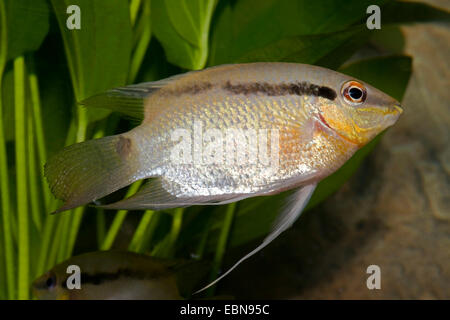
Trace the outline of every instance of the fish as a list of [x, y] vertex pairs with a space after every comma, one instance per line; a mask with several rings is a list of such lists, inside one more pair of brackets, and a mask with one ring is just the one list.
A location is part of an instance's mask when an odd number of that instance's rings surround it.
[[46, 162], [45, 174], [53, 194], [64, 202], [57, 212], [94, 202], [138, 180], [147, 180], [140, 190], [132, 196], [114, 203], [99, 205], [107, 209], [146, 209], [159, 210], [196, 205], [221, 205], [256, 196], [269, 196], [291, 189], [291, 194], [277, 217], [269, 234], [256, 249], [247, 254], [217, 280], [222, 278], [242, 262], [263, 248], [295, 222], [308, 202], [318, 183], [341, 167], [355, 152], [397, 121], [403, 110], [398, 101], [367, 83], [344, 74], [318, 66], [293, 63], [250, 63], [223, 65], [173, 76], [166, 79], [116, 88], [93, 96], [82, 102], [86, 108], [106, 108], [140, 120], [140, 124], [128, 132], [76, 144], [65, 148]]
[[[36, 279], [32, 285], [33, 296], [42, 300], [88, 300], [92, 299], [101, 300], [177, 300], [189, 298], [195, 288], [209, 272], [210, 264], [206, 261], [191, 261], [179, 259], [162, 259], [126, 251], [119, 251], [112, 250], [91, 252], [75, 256], [55, 266], [50, 270]], [[71, 266], [78, 266], [80, 273], [80, 289], [70, 289], [66, 282], [73, 282], [68, 278], [74, 274], [74, 269], [67, 268]]]

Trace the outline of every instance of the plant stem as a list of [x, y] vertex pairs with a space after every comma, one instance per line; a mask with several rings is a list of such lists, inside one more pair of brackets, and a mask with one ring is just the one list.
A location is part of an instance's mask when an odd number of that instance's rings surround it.
[[151, 210], [147, 210], [143, 215], [139, 224], [135, 231], [132, 239], [130, 242], [128, 249], [130, 251], [137, 252], [141, 252], [143, 246], [144, 240], [151, 240], [154, 230], [147, 230], [150, 224], [155, 216], [155, 212]]
[[146, 1], [143, 5], [142, 13], [137, 26], [135, 26], [135, 31], [137, 35], [137, 42], [133, 51], [131, 62], [129, 75], [128, 79], [128, 83], [133, 83], [138, 73], [140, 67], [144, 58], [146, 52], [151, 39], [151, 30], [150, 7], [150, 2]]
[[56, 261], [57, 263], [62, 261], [65, 259], [68, 246], [68, 240], [69, 236], [68, 234], [72, 228], [71, 227], [71, 221], [73, 217], [74, 210], [71, 210], [68, 212], [60, 215], [60, 222], [59, 229], [60, 227], [62, 231], [63, 229], [63, 234], [59, 241], [54, 243], [58, 248], [56, 257]]
[[206, 19], [205, 24], [201, 30], [202, 31], [201, 38], [201, 43], [200, 47], [201, 51], [201, 54], [197, 61], [195, 70], [196, 69], [197, 70], [204, 68], [206, 64], [208, 57], [208, 53], [209, 45], [208, 47], [209, 32], [212, 18], [214, 10], [216, 3], [216, 1], [210, 0], [211, 1], [206, 1], [206, 7], [205, 14], [208, 18]]
[[103, 242], [104, 241], [106, 232], [105, 227], [105, 213], [103, 208], [99, 208], [97, 211], [96, 215], [97, 235], [97, 242], [99, 248]]
[[[56, 223], [60, 216], [51, 215], [46, 217], [42, 233], [42, 237], [39, 255], [36, 268], [36, 272], [35, 276], [41, 275], [44, 271], [46, 267], [46, 263], [50, 246], [50, 242], [53, 234], [53, 230]], [[53, 207], [56, 208], [56, 205]]]
[[176, 208], [172, 218], [172, 224], [169, 237], [169, 242], [168, 251], [166, 254], [167, 257], [172, 257], [175, 253], [176, 248], [175, 247], [181, 228], [182, 224], [182, 220], [183, 216], [184, 208]]
[[29, 179], [28, 188], [30, 197], [31, 213], [32, 219], [37, 230], [40, 233], [42, 229], [42, 221], [40, 206], [40, 202], [38, 190], [37, 186], [39, 185], [36, 174], [36, 153], [33, 136], [33, 120], [29, 112], [28, 114], [27, 119], [27, 126], [28, 160], [28, 169]]
[[0, 248], [4, 249], [5, 254], [1, 256], [0, 265], [4, 267], [1, 273], [2, 288], [3, 290], [2, 299], [14, 299], [14, 268], [13, 245], [13, 241], [11, 231], [11, 220], [9, 190], [9, 180], [7, 160], [6, 147], [3, 124], [3, 88], [2, 84], [4, 68], [6, 64], [7, 48], [7, 34], [5, 22], [6, 18], [4, 1], [0, 1], [0, 207], [1, 209], [0, 213], [2, 225], [0, 229], [4, 231], [0, 242]]
[[[0, 286], [0, 300], [4, 300], [8, 299], [8, 295], [6, 281], [6, 272], [4, 266], [6, 266], [5, 256], [4, 254], [0, 254], [0, 266], [3, 266], [0, 270], [0, 283], [1, 283], [5, 285]], [[0, 248], [4, 248], [4, 240], [2, 236], [0, 236]], [[2, 224], [0, 222], [0, 230], [4, 229], [3, 228]]]
[[[57, 217], [57, 226], [54, 233], [52, 234], [53, 238], [52, 237], [53, 243], [55, 245], [52, 245], [49, 251], [48, 257], [44, 263], [44, 268], [45, 270], [56, 264], [58, 251], [59, 246], [58, 245], [61, 241], [61, 237], [64, 236], [63, 233], [63, 227], [62, 229], [63, 220], [61, 214], [58, 216], [54, 216]], [[67, 212], [63, 214], [69, 215], [70, 213], [71, 212]]]
[[[116, 214], [113, 221], [103, 242], [99, 250], [109, 250], [111, 247], [128, 212], [127, 210], [119, 210]], [[140, 180], [131, 185], [128, 190], [126, 197], [128, 197], [137, 192], [139, 188], [142, 183], [142, 180]]]
[[70, 225], [69, 223], [70, 230], [67, 250], [64, 258], [67, 258], [71, 256], [75, 245], [75, 243], [84, 213], [85, 207], [78, 207], [72, 211], [72, 221]]
[[[131, 26], [134, 26], [136, 21], [136, 20], [139, 10], [141, 4], [141, 0], [131, 0], [130, 5], [130, 18]], [[149, 0], [146, 1], [149, 2]]]
[[135, 252], [142, 253], [144, 253], [151, 247], [154, 236], [160, 221], [161, 216], [161, 212], [154, 212], [151, 220], [146, 231], [143, 236], [142, 241], [140, 241], [137, 245]]
[[[226, 211], [221, 232], [218, 241], [216, 250], [216, 254], [213, 261], [213, 265], [210, 276], [210, 280], [212, 281], [216, 278], [222, 264], [223, 259], [226, 249], [231, 228], [234, 218], [235, 210], [236, 206], [236, 202], [227, 205]], [[207, 296], [213, 296], [215, 289], [214, 285], [213, 287], [209, 288], [207, 292]]]
[[34, 69], [34, 64], [31, 56], [30, 60], [31, 69], [28, 74], [28, 78], [30, 87], [32, 114], [34, 122], [34, 135], [36, 138], [37, 148], [39, 163], [39, 170], [42, 187], [43, 196], [44, 196], [46, 212], [48, 213], [50, 209], [50, 204], [52, 200], [50, 190], [46, 182], [44, 175], [44, 167], [47, 157], [45, 138], [41, 113], [41, 105], [40, 101], [38, 81], [36, 73]]
[[77, 108], [78, 121], [77, 125], [76, 140], [77, 143], [85, 141], [88, 122], [87, 115], [87, 110], [84, 108]]
[[3, 66], [1, 66], [0, 75], [0, 177], [1, 175], [0, 184], [1, 205], [2, 213], [3, 235], [3, 241], [5, 256], [5, 271], [6, 277], [7, 297], [10, 299], [14, 299], [15, 291], [15, 282], [14, 253], [13, 248], [14, 244], [12, 233], [12, 221], [10, 202], [9, 175], [6, 148], [6, 143], [4, 134], [3, 119], [3, 89], [2, 85], [3, 75]]
[[15, 104], [15, 128], [16, 160], [17, 192], [18, 235], [18, 299], [28, 299], [29, 295], [29, 239], [27, 185], [27, 175], [26, 148], [25, 144], [26, 140], [25, 95], [25, 65], [23, 55], [14, 59], [14, 82]]
[[203, 256], [208, 238], [209, 233], [209, 229], [208, 228], [204, 228], [206, 229], [202, 231], [202, 235], [200, 239], [200, 241], [195, 251], [195, 258], [200, 260], [201, 258], [202, 260]]

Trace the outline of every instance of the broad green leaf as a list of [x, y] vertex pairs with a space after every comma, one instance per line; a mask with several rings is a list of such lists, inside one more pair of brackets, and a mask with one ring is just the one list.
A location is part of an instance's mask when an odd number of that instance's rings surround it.
[[38, 49], [48, 31], [49, 25], [49, 9], [46, 0], [2, 0], [0, 4], [0, 69], [4, 68], [4, 63], [16, 57], [24, 54], [25, 52], [34, 51]]
[[151, 13], [153, 21], [154, 31], [155, 35], [164, 48], [168, 61], [183, 68], [195, 70], [201, 69], [205, 66], [208, 55], [208, 44], [209, 30], [212, 16], [217, 0], [153, 0]]
[[[56, 50], [63, 50], [63, 46], [58, 35], [58, 39], [50, 32], [46, 38], [41, 48], [35, 52], [36, 61], [35, 66], [39, 79], [40, 93], [42, 112], [42, 119], [44, 123], [45, 139], [47, 148], [51, 153], [63, 147], [68, 127], [72, 113], [70, 108], [73, 104], [73, 94], [70, 82], [70, 76], [63, 55], [55, 55], [51, 61], [47, 58], [53, 55]], [[9, 63], [4, 71], [2, 87], [4, 114], [4, 122], [8, 124], [5, 128], [5, 137], [7, 141], [14, 140], [14, 95], [10, 94], [13, 90], [13, 73]]]
[[264, 47], [249, 52], [237, 59], [237, 62], [243, 63], [248, 62], [293, 62], [310, 64], [314, 64], [322, 58], [346, 43], [351, 39], [361, 32], [359, 28], [347, 30], [342, 32], [320, 35], [311, 35], [292, 37], [279, 40]]
[[[359, 25], [364, 29], [368, 15], [365, 11], [369, 5], [377, 5], [381, 7], [382, 17], [382, 28], [393, 24], [404, 23], [438, 21], [449, 21], [449, 13], [445, 11], [425, 4], [396, 1], [327, 0], [321, 1], [299, 0], [270, 0], [266, 1], [253, 0], [225, 1], [219, 3], [212, 34], [209, 65], [215, 65], [234, 62], [242, 57], [246, 57], [245, 62], [250, 60], [246, 55], [250, 52], [254, 53], [261, 48], [264, 52], [280, 50], [284, 48], [289, 51], [298, 47], [302, 48], [311, 38], [305, 36], [334, 33], [345, 30], [352, 26]], [[338, 55], [331, 54], [325, 58], [336, 61], [322, 61], [318, 64], [337, 68], [342, 63], [346, 52], [351, 52], [359, 47], [362, 39], [355, 42], [353, 37], [342, 44]], [[362, 29], [360, 34], [354, 36], [359, 37], [365, 36]], [[289, 40], [284, 39], [291, 39], [293, 47], [289, 46]], [[378, 32], [374, 29], [369, 32]]]
[[235, 2], [227, 1], [220, 3], [217, 10], [217, 20], [213, 29], [209, 65], [215, 65], [232, 62], [249, 52], [264, 47], [281, 39], [299, 36], [314, 35], [332, 33], [344, 30], [350, 26], [365, 19], [367, 6], [374, 4], [383, 5], [386, 1], [357, 0], [347, 1], [326, 0], [322, 1], [298, 0], [270, 0], [266, 1], [252, 0], [244, 0]]
[[[29, 114], [25, 112], [26, 104], [25, 96], [26, 84], [24, 57], [25, 53], [36, 50], [40, 45], [48, 31], [48, 10], [47, 3], [43, 0], [25, 0], [21, 1], [9, 0], [1, 0], [0, 5], [0, 163], [1, 193], [0, 198], [1, 208], [0, 215], [3, 243], [1, 252], [4, 257], [5, 264], [0, 266], [5, 273], [6, 281], [2, 281], [2, 286], [6, 291], [8, 298], [28, 298], [27, 286], [29, 271], [28, 254], [29, 246], [27, 210], [27, 195], [23, 194], [22, 201], [16, 196], [16, 201], [12, 201], [12, 190], [19, 190], [19, 194], [27, 192], [27, 175], [25, 129]], [[7, 62], [14, 59], [14, 90], [5, 91], [2, 81], [4, 72]], [[14, 152], [7, 152], [6, 145], [5, 128], [10, 128], [15, 121], [14, 134], [15, 139]], [[14, 96], [14, 104], [7, 106], [4, 112], [4, 94], [9, 97]], [[8, 160], [15, 153], [14, 161], [18, 164], [9, 167]], [[5, 113], [14, 114], [14, 120], [4, 118]], [[18, 260], [15, 259], [16, 254], [13, 249], [16, 244], [19, 248], [17, 252]], [[18, 275], [16, 280], [14, 274]], [[10, 173], [15, 172], [16, 176]], [[14, 167], [14, 171], [9, 169]]]
[[60, 150], [65, 144], [70, 121], [71, 117], [75, 116], [73, 113], [74, 98], [69, 71], [63, 54], [57, 55], [55, 55], [51, 60], [47, 59], [57, 50], [62, 53], [64, 49], [62, 41], [58, 33], [51, 33], [50, 32], [41, 49], [36, 52], [35, 57], [35, 67], [39, 82], [39, 88], [41, 103], [41, 114], [45, 139], [45, 144], [48, 156]]
[[[375, 86], [385, 92], [400, 100], [405, 92], [411, 72], [411, 58], [404, 56], [390, 56], [359, 61], [342, 68], [338, 71], [348, 74], [365, 81]], [[238, 205], [233, 228], [229, 243], [230, 247], [240, 245], [260, 237], [268, 233], [274, 219], [278, 214], [284, 203], [287, 192], [275, 196], [254, 198], [242, 201]], [[380, 134], [377, 138], [360, 150], [336, 172], [321, 182], [312, 197], [306, 209], [311, 208], [325, 199], [340, 188], [353, 174], [364, 159], [376, 145], [381, 136]], [[211, 228], [211, 234], [208, 246], [209, 250], [213, 250], [215, 244], [221, 227], [221, 221], [217, 219]]]
[[371, 38], [370, 37], [371, 31], [364, 27], [360, 27], [358, 28], [351, 29], [355, 31], [352, 36], [348, 38], [344, 41], [340, 43], [325, 55], [320, 57], [314, 64], [331, 69], [335, 70], [357, 53], [358, 50], [364, 47]]
[[[133, 25], [133, 49], [130, 68], [128, 76], [128, 82], [133, 83], [138, 73], [150, 43], [151, 37], [151, 4], [150, 0], [148, 0], [142, 3], [137, 7], [141, 12], [136, 22], [136, 17], [132, 17], [138, 13], [133, 11], [136, 10], [132, 5], [131, 12], [131, 22]], [[131, 5], [138, 3], [138, 1], [134, 1]]]
[[[65, 51], [70, 71], [76, 99], [80, 101], [92, 95], [114, 87], [125, 85], [127, 77], [132, 47], [132, 36], [128, 0], [51, 0], [56, 15], [64, 42]], [[81, 12], [81, 29], [69, 30], [65, 24], [69, 16], [66, 12], [68, 5], [77, 5]], [[97, 110], [93, 111], [89, 110], [88, 114], [91, 121], [99, 119], [107, 115], [109, 111]]]
[[49, 9], [46, 0], [25, 0], [21, 1], [13, 0], [2, 0], [0, 3], [0, 72], [3, 77], [2, 86], [2, 91], [0, 96], [3, 100], [3, 110], [5, 137], [7, 141], [14, 139], [14, 123], [13, 119], [14, 115], [14, 95], [9, 93], [13, 92], [13, 76], [12, 69], [8, 67], [5, 71], [6, 63], [12, 59], [25, 53], [37, 50], [41, 45], [43, 40], [48, 32], [49, 26]]
[[164, 51], [160, 43], [154, 38], [153, 38], [150, 43], [149, 47], [143, 61], [137, 78], [137, 82], [144, 82], [153, 81], [169, 77], [176, 74], [181, 72], [180, 68], [173, 65], [167, 62], [164, 55]]
[[450, 12], [424, 3], [404, 1], [391, 1], [381, 8], [382, 22], [382, 26], [388, 24], [398, 24], [422, 22], [450, 22]]

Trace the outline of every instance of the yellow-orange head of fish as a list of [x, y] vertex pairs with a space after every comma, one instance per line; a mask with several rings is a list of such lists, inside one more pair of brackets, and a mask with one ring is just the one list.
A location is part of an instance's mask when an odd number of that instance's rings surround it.
[[316, 104], [315, 111], [321, 122], [332, 129], [343, 138], [359, 146], [363, 146], [385, 129], [391, 126], [395, 123], [402, 112], [399, 102], [393, 98], [377, 89], [361, 81], [352, 79], [345, 76], [334, 78], [335, 79], [336, 96], [334, 100], [323, 100], [323, 103]]

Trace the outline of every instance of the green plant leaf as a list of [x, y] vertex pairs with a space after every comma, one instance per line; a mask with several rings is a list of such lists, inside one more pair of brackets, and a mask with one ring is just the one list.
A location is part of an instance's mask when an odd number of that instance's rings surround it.
[[57, 152], [65, 145], [71, 118], [75, 116], [71, 107], [74, 102], [74, 95], [71, 84], [69, 71], [63, 54], [55, 55], [50, 61], [48, 57], [54, 54], [55, 50], [62, 53], [64, 49], [62, 41], [58, 33], [50, 32], [47, 37], [42, 48], [37, 51], [35, 55], [35, 71], [39, 80], [39, 86], [42, 126], [44, 134], [44, 138], [47, 155], [51, 155]]
[[342, 1], [329, 0], [321, 1], [299, 0], [295, 1], [289, 0], [271, 0], [267, 1], [251, 0], [243, 0], [235, 3], [231, 1], [225, 1], [218, 6], [216, 21], [212, 35], [209, 65], [215, 65], [234, 62], [240, 57], [251, 51], [264, 47], [281, 39], [302, 36], [332, 33], [345, 30], [350, 26], [360, 21], [366, 17], [366, 8], [371, 4], [381, 5], [387, 2], [383, 0], [379, 1], [364, 0]]
[[335, 33], [320, 35], [312, 35], [300, 36], [282, 39], [268, 45], [263, 48], [256, 49], [247, 53], [243, 56], [237, 59], [237, 62], [243, 63], [248, 62], [271, 62], [275, 61], [280, 62], [295, 62], [300, 63], [313, 64], [334, 50], [343, 45], [356, 35], [362, 31], [358, 28]]
[[170, 63], [165, 59], [164, 50], [159, 42], [154, 38], [152, 38], [147, 52], [142, 63], [137, 79], [138, 82], [144, 82], [153, 81], [169, 77], [176, 74], [181, 72], [180, 68]]
[[398, 24], [422, 22], [450, 22], [450, 12], [424, 3], [403, 1], [391, 1], [381, 8], [382, 16], [382, 25], [389, 24]]
[[353, 27], [352, 29], [353, 33], [352, 36], [343, 41], [338, 44], [330, 51], [326, 54], [320, 57], [314, 64], [331, 69], [335, 70], [341, 66], [345, 62], [351, 58], [360, 49], [364, 47], [370, 39], [371, 30], [369, 30], [364, 26], [362, 27]]
[[153, 21], [155, 35], [164, 48], [168, 61], [183, 68], [195, 70], [201, 69], [205, 66], [208, 55], [208, 44], [209, 30], [214, 9], [216, 4], [216, 0], [157, 0], [153, 0], [151, 13]]
[[2, 113], [4, 124], [8, 124], [4, 128], [4, 134], [6, 141], [10, 141], [14, 139], [14, 132], [15, 128], [14, 123], [14, 95], [10, 94], [14, 89], [14, 84], [13, 69], [11, 68], [12, 64], [8, 63], [3, 73], [2, 84], [2, 90], [1, 94], [3, 107]]
[[[28, 0], [21, 1], [3, 0], [0, 4], [0, 171], [1, 181], [0, 185], [1, 215], [3, 244], [1, 252], [5, 254], [5, 265], [1, 265], [5, 272], [6, 280], [3, 284], [8, 298], [13, 299], [17, 297], [22, 298], [28, 298], [29, 254], [29, 242], [26, 192], [26, 179], [25, 130], [26, 123], [25, 100], [25, 75], [24, 54], [29, 51], [37, 50], [48, 31], [48, 10], [47, 3], [43, 0], [32, 1]], [[8, 167], [8, 156], [6, 148], [5, 126], [11, 128], [10, 124], [15, 122], [14, 128], [16, 161], [15, 170], [17, 174], [16, 191], [25, 192], [24, 199], [16, 197], [18, 207], [16, 221], [15, 208], [11, 201], [12, 188], [10, 182], [10, 171]], [[6, 96], [10, 97], [14, 96], [13, 104], [5, 105], [8, 109], [4, 110], [4, 96], [3, 75], [7, 62], [14, 59], [14, 90], [6, 91]], [[8, 118], [5, 122], [4, 116], [8, 111], [10, 115], [14, 114], [14, 121]], [[13, 251], [15, 244], [18, 248], [17, 261]], [[18, 274], [17, 282], [14, 281], [16, 272]], [[16, 231], [20, 232], [15, 238]]]
[[[150, 12], [151, 4], [150, 0], [147, 0], [140, 6], [141, 10], [138, 20], [134, 19], [136, 21], [131, 21], [132, 23], [134, 22], [133, 29], [133, 47], [134, 47], [132, 55], [131, 62], [128, 79], [130, 83], [134, 82], [143, 61], [146, 52], [149, 46], [151, 38], [151, 16]], [[131, 8], [131, 17], [135, 14], [133, 11], [134, 8]], [[135, 4], [139, 1], [136, 1], [131, 4]]]
[[[291, 53], [313, 46], [307, 44], [315, 39], [324, 43], [318, 44], [319, 49], [328, 41], [334, 40], [331, 34], [340, 32], [346, 30], [351, 26], [359, 25], [361, 33], [354, 36], [361, 38], [356, 43], [353, 35], [340, 45], [341, 49], [338, 56], [333, 53], [317, 64], [337, 68], [343, 61], [344, 53], [350, 53], [359, 47], [366, 33], [377, 32], [377, 30], [367, 30], [365, 25], [367, 17], [366, 8], [370, 5], [377, 5], [381, 7], [382, 17], [382, 28], [393, 24], [419, 22], [442, 21], [449, 21], [449, 12], [424, 4], [399, 1], [374, 1], [348, 0], [342, 1], [330, 0], [320, 1], [298, 0], [270, 0], [266, 1], [252, 0], [235, 1], [221, 1], [216, 11], [216, 20], [212, 34], [210, 53], [208, 65], [216, 65], [241, 61], [250, 61], [250, 51], [253, 55], [261, 48], [262, 52], [257, 57], [257, 61], [266, 61], [270, 57], [269, 52], [281, 55], [286, 59], [286, 52], [282, 53], [283, 49]], [[329, 34], [322, 41], [321, 37], [306, 37], [321, 34]], [[327, 61], [331, 59], [336, 61]]]
[[7, 141], [12, 140], [14, 135], [14, 123], [13, 119], [14, 101], [14, 96], [8, 93], [12, 92], [13, 86], [12, 69], [9, 67], [5, 69], [6, 63], [12, 59], [25, 53], [37, 50], [41, 45], [49, 29], [49, 9], [46, 0], [25, 0], [21, 1], [9, 0], [3, 0], [0, 5], [0, 76], [3, 76], [2, 89], [0, 96], [3, 100], [3, 114], [5, 123], [9, 124], [5, 129], [5, 137]]
[[[64, 41], [65, 51], [69, 67], [76, 99], [80, 101], [96, 93], [102, 92], [111, 88], [124, 85], [127, 77], [132, 47], [132, 36], [128, 0], [98, 0], [94, 1], [86, 0], [52, 0], [53, 7], [59, 24], [61, 33]], [[81, 29], [69, 30], [65, 24], [69, 16], [65, 11], [69, 5], [77, 5], [81, 12]], [[99, 120], [110, 113], [105, 110], [88, 111], [89, 121]]]
[[34, 51], [38, 49], [49, 29], [49, 10], [46, 0], [3, 0], [0, 6], [0, 10], [4, 12], [1, 14], [0, 23], [1, 32], [0, 33], [0, 41], [1, 45], [0, 54], [0, 64], [4, 63], [29, 51]]

